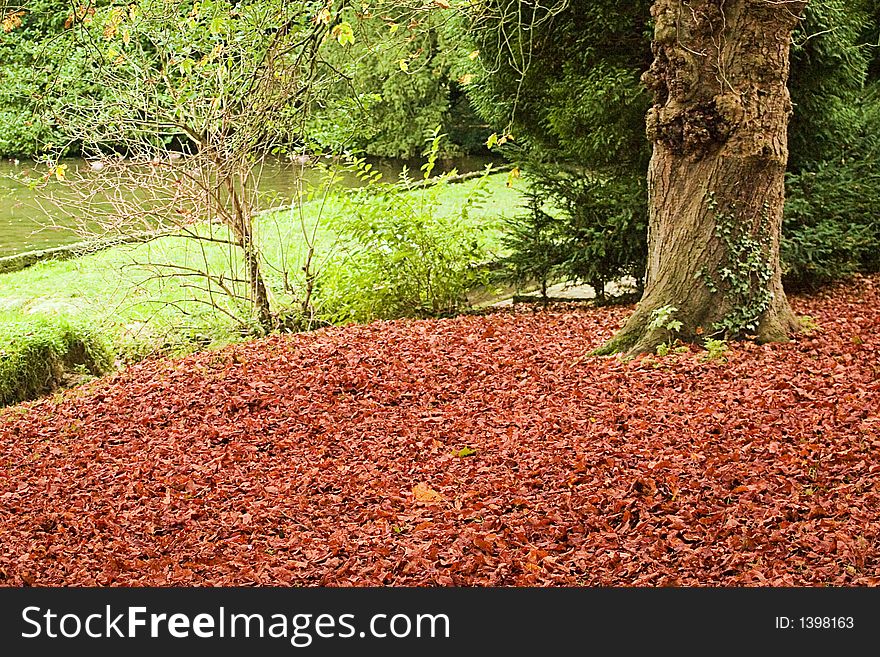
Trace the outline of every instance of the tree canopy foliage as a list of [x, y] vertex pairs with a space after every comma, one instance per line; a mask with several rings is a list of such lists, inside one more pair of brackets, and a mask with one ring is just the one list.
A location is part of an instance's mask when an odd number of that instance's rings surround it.
[[[420, 154], [426, 134], [439, 124], [449, 136], [447, 153], [483, 150], [486, 135], [493, 130], [503, 151], [521, 163], [540, 202], [511, 234], [514, 268], [524, 279], [538, 274], [527, 241], [538, 238], [547, 257], [538, 269], [601, 286], [610, 279], [644, 272], [647, 194], [645, 174], [652, 149], [645, 135], [645, 115], [651, 100], [640, 78], [652, 60], [650, 0], [553, 0], [545, 3], [516, 0], [487, 0], [473, 3], [430, 3], [285, 3], [287, 15], [312, 20], [326, 10], [331, 45], [315, 58], [312, 80], [322, 79], [321, 93], [309, 93], [307, 114], [296, 103], [279, 106], [273, 118], [273, 137], [260, 135], [267, 146], [346, 147], [379, 156], [412, 157]], [[854, 271], [875, 269], [879, 232], [869, 210], [880, 200], [880, 53], [880, 1], [811, 0], [793, 39], [790, 85], [794, 109], [789, 131], [790, 154], [783, 254], [788, 285], [814, 285]], [[74, 153], [83, 144], [58, 121], [62, 108], [81, 102], [86, 109], [113, 106], [120, 88], [100, 84], [93, 70], [122, 56], [125, 29], [113, 30], [114, 3], [104, 0], [79, 5], [57, 0], [29, 0], [26, 7], [5, 6], [0, 51], [0, 154]], [[180, 64], [201, 75], [222, 27], [209, 21], [162, 48], [180, 50]], [[165, 17], [184, 26], [193, 16], [244, 8], [252, 14], [277, 10], [275, 0], [225, 3], [212, 1], [169, 3], [181, 13]], [[147, 43], [135, 65], [130, 58], [118, 63], [120, 75], [128, 75], [130, 97], [161, 49]], [[92, 43], [72, 38], [76, 26], [92, 21], [102, 24]], [[107, 114], [91, 126], [104, 126], [110, 142], [118, 124]], [[185, 132], [166, 125], [161, 139], [186, 141]], [[205, 98], [217, 97], [209, 84], [191, 90]]]
[[[438, 124], [449, 134], [445, 147], [450, 155], [484, 149], [486, 125], [472, 110], [463, 84], [455, 75], [455, 60], [463, 56], [462, 30], [451, 21], [452, 12], [418, 10], [414, 3], [386, 3], [372, 11], [369, 4], [307, 2], [279, 3], [268, 0], [226, 4], [210, 1], [169, 3], [165, 18], [184, 27], [196, 14], [207, 15], [237, 8], [248, 14], [281, 12], [309, 21], [327, 8], [326, 19], [333, 23], [332, 48], [325, 48], [314, 64], [335, 79], [322, 94], [313, 94], [308, 126], [295, 126], [293, 141], [308, 133], [308, 139], [324, 148], [342, 144], [370, 155], [409, 158], [420, 155], [426, 138]], [[20, 7], [3, 9], [3, 37], [0, 41], [0, 155], [35, 156], [64, 143], [67, 153], [77, 153], [81, 143], [68, 140], [56, 117], [57, 103], [67, 104], [85, 96], [113, 98], [114, 90], [88, 84], [94, 79], [95, 45], [120, 39], [125, 29], [100, 33], [92, 44], [73, 37], [77, 25], [105, 22], [116, 4], [108, 0], [99, 0], [81, 5], [59, 0], [30, 0]], [[179, 43], [174, 47], [201, 53], [199, 42], [216, 37], [216, 29], [205, 23], [203, 32], [191, 29], [190, 44]], [[113, 48], [118, 57], [133, 44]], [[153, 13], [156, 7], [147, 2], [142, 9]], [[285, 120], [282, 108], [278, 120]], [[207, 97], [211, 89], [202, 90]]]

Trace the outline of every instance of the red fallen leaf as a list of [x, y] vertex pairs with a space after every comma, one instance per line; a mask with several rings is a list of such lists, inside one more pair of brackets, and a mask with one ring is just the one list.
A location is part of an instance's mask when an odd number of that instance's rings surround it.
[[676, 530], [680, 530], [685, 529], [688, 525], [686, 521], [682, 518], [677, 516], [668, 516], [669, 523], [671, 528]]
[[[222, 352], [143, 362], [75, 393], [0, 412], [0, 582], [4, 585], [379, 585], [562, 586], [703, 585], [862, 586], [878, 584], [872, 568], [880, 559], [880, 419], [880, 363], [870, 356], [880, 352], [880, 277], [867, 277], [791, 302], [824, 328], [817, 340], [769, 346], [733, 343], [724, 368], [688, 353], [655, 365], [584, 356], [622, 325], [629, 309], [561, 307], [538, 313], [523, 309], [435, 321], [382, 322], [258, 340]], [[412, 487], [417, 481], [431, 491], [464, 491], [448, 501], [419, 502]], [[463, 444], [479, 451], [478, 459], [451, 457]]]
[[811, 519], [825, 517], [828, 515], [824, 508], [820, 504], [816, 504], [811, 507], [808, 517]]

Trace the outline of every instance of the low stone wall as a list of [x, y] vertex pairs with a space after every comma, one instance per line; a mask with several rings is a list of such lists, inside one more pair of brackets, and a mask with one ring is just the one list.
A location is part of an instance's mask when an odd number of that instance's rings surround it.
[[167, 234], [167, 232], [147, 232], [133, 235], [108, 237], [94, 240], [78, 242], [42, 250], [37, 250], [9, 256], [0, 257], [0, 274], [18, 271], [47, 260], [65, 260], [79, 257], [124, 244], [129, 243], [145, 242]]

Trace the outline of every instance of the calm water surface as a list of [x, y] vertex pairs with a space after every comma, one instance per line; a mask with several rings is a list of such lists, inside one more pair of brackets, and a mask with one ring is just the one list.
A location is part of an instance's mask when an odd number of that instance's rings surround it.
[[[53, 212], [50, 204], [45, 202], [45, 196], [48, 190], [36, 191], [16, 179], [28, 170], [40, 170], [33, 162], [8, 160], [1, 160], [0, 165], [0, 257], [67, 244], [81, 240], [69, 227], [72, 221], [57, 211]], [[298, 179], [304, 175], [317, 180], [321, 174], [288, 162], [278, 160], [265, 164], [261, 179], [261, 191], [273, 200], [268, 202], [269, 206], [276, 205], [292, 198]], [[383, 173], [383, 180], [395, 180], [404, 166], [408, 166], [416, 177], [419, 173], [420, 162], [407, 162], [396, 160], [383, 160], [374, 162], [374, 166]], [[457, 158], [438, 162], [438, 172], [456, 168], [461, 172], [479, 170], [491, 161], [484, 158]], [[80, 159], [70, 159], [65, 161], [68, 171], [90, 172], [88, 162]], [[357, 184], [353, 176], [343, 180], [343, 184]]]

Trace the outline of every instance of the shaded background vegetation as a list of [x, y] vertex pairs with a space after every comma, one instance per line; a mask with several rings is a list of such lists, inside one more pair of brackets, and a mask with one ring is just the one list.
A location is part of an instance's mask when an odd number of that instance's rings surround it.
[[[501, 19], [502, 39], [490, 30], [474, 33], [484, 59], [494, 66], [480, 71], [471, 96], [480, 114], [516, 137], [517, 147], [506, 150], [526, 171], [539, 204], [522, 218], [511, 239], [516, 252], [509, 265], [519, 276], [558, 276], [601, 284], [624, 273], [643, 272], [646, 249], [646, 173], [650, 150], [644, 134], [644, 116], [650, 102], [639, 80], [651, 61], [648, 0], [620, 3], [607, 0], [572, 0], [554, 14], [552, 3], [539, 18], [535, 31], [520, 30], [515, 0], [494, 0], [488, 4]], [[877, 271], [876, 253], [880, 231], [876, 208], [880, 199], [880, 93], [878, 50], [879, 3], [874, 0], [812, 0], [794, 39], [790, 88], [795, 109], [789, 132], [790, 160], [782, 254], [787, 288], [814, 287], [858, 271]], [[528, 67], [522, 66], [510, 52], [531, 51]], [[546, 257], [538, 264], [530, 255], [539, 243]], [[548, 221], [533, 209], [550, 213], [556, 221]]]

